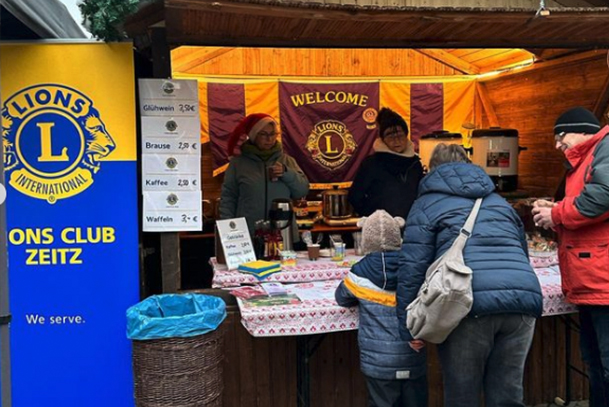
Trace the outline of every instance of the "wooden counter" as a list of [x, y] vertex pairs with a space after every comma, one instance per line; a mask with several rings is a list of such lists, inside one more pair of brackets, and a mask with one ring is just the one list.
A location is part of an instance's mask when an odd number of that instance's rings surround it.
[[[218, 295], [228, 300], [225, 338], [224, 379], [225, 387], [223, 395], [224, 407], [251, 407], [296, 406], [296, 360], [297, 336], [262, 338], [252, 337], [242, 325], [240, 311], [224, 290], [195, 290], [195, 292], [211, 295]], [[337, 407], [365, 407], [367, 396], [365, 381], [359, 366], [359, 354], [357, 342], [357, 330], [328, 334], [311, 359], [310, 371], [311, 377], [310, 389], [312, 406]], [[565, 365], [564, 354], [566, 346], [570, 346], [573, 354], [572, 360], [578, 369], [583, 369], [579, 352], [577, 334], [570, 343], [565, 340], [563, 316], [541, 317], [537, 322], [532, 346], [525, 366], [524, 391], [526, 405], [548, 404], [558, 396], [565, 398]], [[428, 357], [429, 407], [443, 407], [443, 392], [440, 366], [435, 345], [428, 345]], [[579, 375], [574, 373], [572, 384], [572, 400], [588, 399], [587, 382]]]

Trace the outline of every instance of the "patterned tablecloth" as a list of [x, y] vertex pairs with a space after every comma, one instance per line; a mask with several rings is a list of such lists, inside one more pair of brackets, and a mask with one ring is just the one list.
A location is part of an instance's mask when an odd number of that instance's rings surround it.
[[[326, 333], [358, 329], [359, 319], [357, 307], [353, 308], [345, 308], [338, 306], [334, 299], [334, 292], [340, 281], [336, 280], [330, 280], [286, 285], [289, 294], [295, 294], [301, 299], [301, 303], [293, 304], [267, 306], [247, 307], [244, 302], [238, 299], [242, 318], [241, 322], [250, 334], [255, 337], [286, 336]], [[543, 316], [549, 316], [577, 312], [577, 307], [565, 302], [560, 285], [560, 275], [558, 266], [535, 269], [541, 284], [544, 299], [543, 306]]]
[[577, 307], [574, 305], [566, 302], [561, 287], [561, 283], [560, 270], [558, 265], [544, 268], [536, 268], [535, 270], [541, 285], [543, 297], [543, 316], [548, 316], [572, 313], [577, 312]]
[[255, 337], [304, 335], [352, 330], [357, 329], [359, 322], [358, 307], [345, 308], [338, 305], [334, 298], [334, 293], [341, 280], [333, 280], [319, 281], [286, 285], [289, 294], [296, 294], [303, 302], [296, 304], [250, 307], [245, 306], [241, 299], [237, 299], [241, 313], [241, 322], [249, 333]]
[[[337, 280], [342, 280], [349, 271], [349, 267], [344, 264], [351, 263], [361, 260], [361, 256], [354, 255], [353, 250], [347, 250], [347, 255], [344, 262], [339, 263], [333, 261], [329, 258], [320, 258], [316, 261], [311, 261], [307, 259], [307, 254], [299, 251], [296, 266], [283, 266], [281, 272], [273, 274], [263, 281], [275, 281], [285, 283], [295, 283], [302, 282], [319, 281], [332, 279]], [[216, 262], [216, 258], [211, 258], [210, 263], [213, 268], [212, 288], [219, 288], [234, 287], [246, 284], [258, 284], [259, 282], [254, 276], [242, 273], [236, 270], [230, 270], [224, 265], [220, 265]], [[548, 267], [558, 264], [558, 259], [556, 251], [543, 256], [530, 256], [531, 265], [535, 268]]]
[[[275, 281], [285, 283], [289, 283], [306, 282], [328, 280], [342, 280], [351, 268], [345, 264], [356, 262], [360, 260], [361, 256], [355, 256], [352, 250], [347, 250], [347, 254], [343, 262], [335, 262], [328, 258], [320, 258], [316, 261], [311, 261], [307, 259], [307, 254], [299, 251], [296, 266], [283, 266], [281, 272], [273, 274], [263, 281]], [[233, 287], [245, 284], [257, 284], [260, 282], [254, 276], [242, 273], [236, 270], [228, 270], [226, 266], [217, 264], [216, 259], [211, 257], [210, 262], [214, 272], [212, 283], [212, 288], [218, 288]]]

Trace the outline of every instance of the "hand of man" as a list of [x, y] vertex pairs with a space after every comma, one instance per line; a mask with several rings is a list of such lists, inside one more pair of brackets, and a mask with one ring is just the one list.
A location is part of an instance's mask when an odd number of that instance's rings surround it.
[[551, 216], [552, 208], [550, 207], [543, 207], [537, 206], [532, 209], [533, 219], [537, 227], [541, 227], [547, 230], [547, 229], [554, 228], [555, 224], [552, 219], [552, 214]]
[[414, 350], [417, 352], [418, 352], [425, 347], [425, 342], [422, 340], [413, 340], [409, 342], [409, 346]]
[[554, 202], [542, 199], [538, 199], [540, 200], [536, 200], [533, 204], [534, 207], [548, 207], [550, 208], [557, 204]]

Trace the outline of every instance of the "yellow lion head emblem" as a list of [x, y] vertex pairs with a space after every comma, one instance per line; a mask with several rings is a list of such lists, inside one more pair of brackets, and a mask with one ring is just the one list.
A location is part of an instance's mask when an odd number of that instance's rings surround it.
[[12, 126], [13, 120], [7, 115], [3, 109], [2, 116], [2, 139], [4, 159], [4, 167], [6, 171], [9, 171], [17, 165], [18, 161], [16, 153], [15, 153], [13, 144], [7, 138], [9, 133]]
[[91, 113], [82, 119], [81, 127], [87, 131], [86, 138], [86, 150], [82, 163], [96, 173], [99, 169], [99, 159], [103, 158], [109, 155], [116, 147], [115, 143], [109, 133], [108, 133], [104, 124], [101, 120], [98, 112], [94, 108]]

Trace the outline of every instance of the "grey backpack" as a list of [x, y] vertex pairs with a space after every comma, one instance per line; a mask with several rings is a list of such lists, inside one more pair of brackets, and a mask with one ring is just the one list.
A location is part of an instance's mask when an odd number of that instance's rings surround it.
[[463, 261], [463, 250], [471, 233], [483, 198], [478, 198], [471, 212], [459, 234], [449, 249], [428, 268], [425, 281], [421, 287], [415, 300], [407, 306], [407, 328], [415, 339], [421, 339], [431, 343], [442, 343], [470, 311], [473, 303], [472, 280], [472, 271]]

